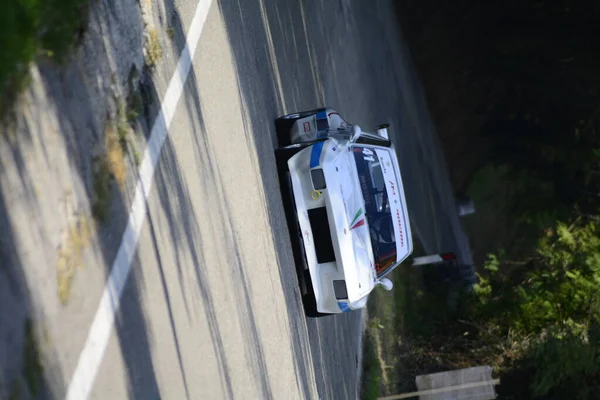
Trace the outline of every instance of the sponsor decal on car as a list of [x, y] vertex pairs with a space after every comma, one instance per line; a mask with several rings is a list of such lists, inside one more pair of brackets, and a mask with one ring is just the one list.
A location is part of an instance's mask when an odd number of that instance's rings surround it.
[[400, 244], [403, 248], [404, 246], [404, 237], [403, 232], [402, 221], [399, 208], [396, 211], [396, 217], [399, 230]]
[[[392, 207], [392, 214], [398, 227], [396, 234], [396, 241], [400, 247], [405, 247], [405, 241], [403, 221], [403, 212], [401, 208], [401, 201], [400, 194], [398, 190], [398, 183], [394, 178], [394, 174], [393, 170], [388, 170], [387, 168], [383, 168], [384, 175], [386, 179], [386, 185], [390, 198], [390, 204]], [[388, 153], [379, 150], [375, 150], [378, 156], [383, 165], [390, 167], [391, 165]]]
[[304, 122], [303, 125], [304, 132], [306, 133], [311, 131], [311, 127], [310, 122], [306, 121], [308, 122]]
[[324, 141], [320, 141], [312, 146], [311, 154], [310, 159], [310, 168], [314, 168], [319, 166], [320, 165], [320, 161], [322, 150], [324, 145]]
[[391, 181], [389, 181], [393, 197], [394, 196], [396, 196], [396, 192], [394, 182], [390, 180]]
[[365, 221], [364, 217], [360, 218], [363, 214], [363, 210], [361, 207], [356, 213], [351, 223], [350, 224], [350, 230], [352, 230], [359, 227], [364, 225]]

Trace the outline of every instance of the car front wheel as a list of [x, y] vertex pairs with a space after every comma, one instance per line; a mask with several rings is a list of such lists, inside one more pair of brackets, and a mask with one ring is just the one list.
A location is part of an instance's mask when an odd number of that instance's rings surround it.
[[290, 131], [294, 124], [296, 120], [303, 118], [316, 114], [324, 109], [324, 108], [312, 110], [289, 114], [280, 117], [275, 120], [275, 124], [276, 130], [279, 146], [284, 147], [292, 144], [292, 141]]

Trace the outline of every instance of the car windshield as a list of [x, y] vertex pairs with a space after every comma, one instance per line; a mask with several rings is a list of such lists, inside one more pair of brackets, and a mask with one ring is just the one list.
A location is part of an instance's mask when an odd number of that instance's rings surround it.
[[394, 225], [384, 178], [379, 159], [376, 152], [367, 147], [355, 146], [353, 151], [362, 193], [364, 199], [366, 218], [368, 223], [377, 276], [383, 275], [388, 269], [394, 265], [397, 259], [397, 249], [394, 230]]

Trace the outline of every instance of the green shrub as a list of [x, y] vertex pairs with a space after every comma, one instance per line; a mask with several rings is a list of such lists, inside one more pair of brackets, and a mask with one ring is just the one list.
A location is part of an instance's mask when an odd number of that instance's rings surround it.
[[0, 112], [4, 111], [7, 106], [14, 100], [14, 96], [26, 86], [29, 64], [39, 55], [51, 57], [60, 61], [64, 60], [79, 33], [83, 31], [85, 24], [85, 13], [88, 0], [6, 0], [2, 5], [2, 12], [0, 12], [0, 65], [0, 85], [3, 95], [0, 99]]
[[570, 336], [564, 339], [552, 338], [533, 348], [533, 362], [536, 368], [535, 376], [532, 387], [533, 396], [540, 398], [545, 396], [560, 399], [570, 398], [575, 399], [590, 399], [600, 397], [600, 349], [597, 343], [591, 343], [580, 336]]

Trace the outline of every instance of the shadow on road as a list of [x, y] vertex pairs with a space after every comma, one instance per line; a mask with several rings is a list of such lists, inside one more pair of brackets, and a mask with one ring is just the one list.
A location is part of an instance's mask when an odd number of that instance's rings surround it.
[[[62, 371], [54, 352], [53, 334], [72, 334], [59, 325], [70, 319], [77, 320], [71, 301], [62, 307], [58, 302], [57, 271], [59, 239], [48, 233], [48, 213], [57, 213], [49, 195], [38, 190], [40, 179], [35, 167], [41, 164], [54, 173], [50, 179], [55, 179], [56, 190], [72, 193], [75, 198], [75, 214], [89, 216], [94, 198], [94, 160], [104, 152], [106, 119], [115, 117], [119, 106], [117, 97], [127, 95], [126, 73], [133, 64], [142, 60], [142, 22], [138, 5], [133, 1], [118, 3], [102, 1], [95, 3], [85, 38], [67, 64], [60, 66], [44, 61], [38, 64], [39, 77], [27, 94], [29, 101], [19, 105], [13, 135], [2, 133], [2, 162], [0, 195], [0, 228], [1, 234], [0, 285], [8, 285], [7, 290], [0, 288], [1, 296], [0, 321], [11, 320], [10, 324], [0, 323], [0, 397], [8, 399], [8, 391], [22, 380], [31, 389], [34, 380], [38, 391], [32, 398], [59, 398], [65, 396], [72, 371]], [[159, 398], [145, 317], [140, 300], [139, 273], [135, 267], [127, 283], [120, 310], [116, 317], [115, 328], [129, 383], [129, 398]], [[128, 219], [129, 200], [113, 179], [110, 185], [110, 202], [107, 221], [96, 226], [92, 248], [97, 248], [101, 257], [99, 264], [111, 267]], [[37, 265], [24, 264], [19, 258], [25, 249], [19, 247], [29, 232], [35, 233], [41, 255]], [[86, 336], [78, 331], [72, 346], [65, 348], [65, 337], [57, 337], [66, 353], [79, 354]], [[25, 329], [27, 321], [32, 321], [38, 349], [29, 349]], [[25, 204], [30, 221], [9, 213], [15, 202]], [[133, 56], [124, 58], [120, 47], [124, 37], [132, 40]], [[76, 264], [93, 264], [90, 248], [82, 251]], [[92, 287], [89, 295], [99, 300], [103, 284]], [[131, 189], [134, 173], [130, 163], [127, 188]], [[57, 171], [62, 157], [66, 158], [66, 171]], [[47, 288], [47, 293], [30, 293], [37, 288]], [[86, 317], [82, 324], [88, 329], [90, 321]], [[57, 225], [68, 225], [58, 217]], [[113, 82], [106, 82], [104, 78], [113, 76]], [[39, 351], [40, 360], [31, 359]], [[111, 274], [108, 268], [103, 276]]]
[[[244, 118], [245, 134], [249, 151], [257, 153], [258, 164], [255, 168], [261, 172], [261, 182], [256, 182], [267, 195], [262, 199], [265, 206], [264, 212], [268, 217], [278, 260], [280, 282], [286, 294], [290, 339], [295, 357], [295, 373], [298, 390], [304, 399], [311, 396], [310, 382], [315, 375], [318, 394], [324, 398], [355, 398], [358, 344], [360, 333], [360, 313], [341, 315], [314, 321], [305, 321], [301, 304], [295, 267], [288, 236], [284, 213], [282, 208], [273, 150], [277, 145], [274, 132], [273, 120], [284, 113], [323, 106], [325, 99], [323, 72], [325, 63], [334, 71], [347, 68], [331, 58], [326, 48], [343, 42], [343, 38], [336, 38], [336, 43], [328, 43], [326, 35], [339, 28], [341, 22], [327, 17], [338, 12], [341, 3], [329, 5], [323, 2], [259, 1], [257, 5], [239, 1], [219, 3], [234, 58]], [[329, 103], [333, 108], [339, 105]]]
[[[73, 189], [78, 200], [78, 212], [89, 215], [96, 195], [94, 160], [105, 151], [105, 125], [108, 119], [117, 118], [119, 103], [138, 87], [145, 105], [134, 124], [139, 137], [126, 139], [136, 142], [148, 137], [160, 107], [159, 92], [155, 84], [156, 72], [140, 68], [142, 43], [134, 41], [143, 37], [144, 24], [137, 4], [131, 1], [122, 3], [100, 1], [90, 15], [90, 29], [74, 58], [62, 67], [46, 63], [40, 65], [39, 71], [43, 94], [57, 111], [53, 124], [37, 123], [40, 119], [30, 117], [40, 112], [41, 97], [24, 109], [17, 122], [18, 144], [5, 153], [11, 155], [25, 199], [33, 213], [47, 206], [32, 183], [36, 178], [24, 161], [31, 146], [37, 144], [46, 165], [53, 167], [53, 148], [57, 139], [63, 144], [70, 171], [82, 185]], [[155, 176], [155, 184], [162, 210], [167, 216], [168, 226], [159, 226], [155, 215], [149, 215], [148, 224], [166, 306], [181, 379], [186, 395], [190, 396], [189, 385], [165, 271], [172, 266], [165, 264], [159, 237], [167, 235], [169, 243], [174, 244], [176, 261], [188, 256], [192, 258], [194, 274], [192, 281], [179, 267], [182, 263], [177, 262], [180, 291], [193, 293], [182, 298], [201, 298], [201, 304], [184, 304], [189, 319], [203, 313], [208, 326], [220, 374], [222, 391], [229, 398], [234, 397], [229, 363], [222, 339], [223, 334], [206, 274], [208, 268], [203, 259], [203, 239], [197, 222], [205, 216], [195, 215], [190, 196], [171, 142], [167, 138]], [[208, 216], [212, 225], [222, 227], [222, 232], [214, 231], [212, 240], [226, 243], [228, 263], [235, 277], [231, 288], [238, 306], [237, 316], [244, 335], [245, 355], [263, 399], [272, 398], [262, 343], [251, 304], [252, 286], [244, 269], [244, 262], [228, 203], [223, 194], [221, 176], [211, 155], [199, 101], [196, 77], [191, 70], [186, 82], [183, 100], [192, 128], [190, 135], [196, 158], [196, 167], [204, 184], [212, 188], [218, 197], [210, 200], [220, 205], [219, 213]], [[139, 256], [135, 256], [115, 321], [115, 331], [125, 370], [129, 397], [143, 399], [160, 397], [151, 344], [153, 340], [143, 305], [145, 286]], [[8, 277], [2, 282], [17, 282], [2, 296], [11, 296], [0, 311], [0, 319], [14, 318], [14, 329], [5, 333], [16, 339], [4, 343], [18, 343], [24, 336], [25, 322], [31, 317], [40, 330], [43, 324], [33, 311], [28, 286], [53, 285], [47, 282], [29, 282], [14, 242], [22, 233], [14, 227], [14, 219], [4, 213], [0, 219], [2, 231], [2, 273]], [[124, 190], [113, 180], [110, 185], [110, 202], [107, 221], [97, 225], [95, 246], [102, 257], [98, 263], [107, 267], [103, 277], [108, 276], [127, 223], [132, 191], [136, 176], [134, 154], [128, 154], [128, 178]], [[186, 43], [182, 23], [172, 1], [161, 4], [160, 29], [171, 28], [174, 46], [170, 60], [177, 60]], [[52, 378], [45, 393], [52, 397], [64, 397], [72, 371], [46, 368], [46, 374], [40, 373], [40, 380]], [[2, 347], [2, 382], [17, 379], [21, 363], [14, 361]], [[53, 280], [54, 253], [50, 253], [40, 267]], [[131, 69], [143, 70], [138, 81], [129, 82], [125, 79]], [[123, 55], [123, 36], [132, 42], [131, 54]], [[78, 339], [69, 351], [79, 355], [84, 337]], [[50, 242], [43, 230], [44, 218], [39, 218], [40, 239]], [[103, 285], [97, 285], [88, 295], [98, 298]], [[67, 320], [67, 308], [56, 311]], [[43, 360], [46, 367], [54, 364], [53, 360]], [[299, 381], [305, 387], [307, 383], [299, 373]], [[89, 316], [81, 324], [89, 328]], [[47, 357], [53, 352], [44, 348], [43, 354]], [[110, 75], [113, 82], [103, 81]], [[2, 185], [3, 192], [12, 188]], [[88, 253], [83, 263], [91, 260]]]
[[[28, 284], [17, 249], [18, 244], [14, 242], [14, 238], [10, 233], [12, 229], [12, 223], [4, 201], [3, 190], [0, 186], [0, 246], [0, 398], [4, 399], [15, 398], [46, 398], [45, 393], [63, 391], [63, 376], [55, 354], [51, 351], [45, 351], [42, 357], [40, 347], [45, 345], [43, 338], [44, 316], [36, 313]], [[34, 325], [31, 321], [36, 319], [42, 322]], [[52, 366], [45, 370], [43, 366]]]

